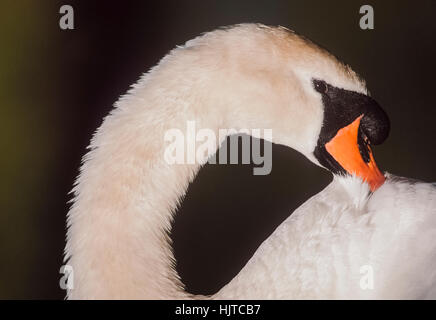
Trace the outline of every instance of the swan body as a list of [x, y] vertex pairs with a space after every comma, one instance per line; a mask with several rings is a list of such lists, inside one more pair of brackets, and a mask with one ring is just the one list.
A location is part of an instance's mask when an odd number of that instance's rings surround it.
[[[155, 67], [138, 81], [127, 94], [118, 101], [94, 136], [73, 190], [74, 198], [68, 216], [68, 228], [65, 259], [74, 270], [74, 289], [68, 290], [68, 299], [142, 299], [325, 298], [427, 298], [436, 296], [436, 246], [432, 240], [436, 234], [436, 192], [433, 185], [380, 175], [367, 142], [382, 143], [389, 129], [385, 115], [368, 94], [364, 83], [351, 69], [317, 46], [286, 29], [252, 24], [245, 24], [208, 33], [171, 52]], [[198, 163], [171, 165], [164, 161], [164, 134], [170, 128], [184, 128], [187, 120], [195, 120], [197, 127], [209, 128], [217, 133], [220, 128], [267, 128], [273, 131], [272, 142], [288, 146], [302, 153], [311, 161], [332, 171], [336, 175], [331, 184], [300, 207], [265, 241], [237, 276], [213, 296], [195, 296], [186, 292], [174, 268], [174, 260], [169, 237], [173, 215], [189, 184], [210, 155], [206, 155]], [[363, 290], [360, 286], [361, 266], [371, 266], [374, 274], [373, 289]], [[345, 149], [343, 141], [352, 141]]]
[[[436, 236], [436, 190], [433, 185], [388, 175], [386, 182], [376, 192], [369, 196], [369, 186], [355, 177], [336, 177], [326, 189], [314, 196], [300, 207], [286, 220], [273, 233], [260, 247], [238, 276], [213, 297], [216, 298], [287, 299], [436, 299], [436, 281], [435, 262], [436, 244], [434, 240]], [[374, 280], [370, 287], [365, 286], [365, 276], [369, 269]]]

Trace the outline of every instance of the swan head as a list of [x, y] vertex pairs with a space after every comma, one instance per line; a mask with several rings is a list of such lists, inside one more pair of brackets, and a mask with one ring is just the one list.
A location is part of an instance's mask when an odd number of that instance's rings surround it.
[[[206, 104], [222, 112], [211, 112], [209, 116], [214, 120], [221, 119], [223, 123], [230, 123], [240, 128], [258, 128], [272, 129], [273, 135], [272, 142], [288, 146], [304, 154], [308, 159], [338, 175], [353, 175], [359, 177], [370, 185], [372, 191], [376, 190], [384, 181], [384, 176], [378, 169], [373, 156], [371, 146], [382, 143], [387, 137], [389, 132], [389, 120], [386, 114], [374, 99], [370, 97], [364, 81], [348, 66], [342, 63], [331, 54], [310, 41], [283, 27], [272, 27], [256, 24], [243, 24], [207, 33], [187, 42], [182, 49], [184, 57], [178, 63], [189, 67], [183, 74], [183, 81], [187, 87], [199, 86], [206, 89], [204, 95], [195, 97], [199, 107], [195, 114], [205, 113], [200, 106]], [[175, 67], [182, 70], [183, 66]]]
[[374, 191], [384, 183], [385, 178], [376, 165], [373, 155], [371, 144], [379, 144], [385, 141], [389, 133], [390, 125], [387, 115], [374, 99], [365, 94], [336, 87], [329, 84], [322, 80], [314, 79], [313, 82], [315, 90], [320, 93], [324, 111], [323, 123], [314, 152], [316, 158], [322, 166], [337, 174], [358, 176], [369, 184], [371, 190]]

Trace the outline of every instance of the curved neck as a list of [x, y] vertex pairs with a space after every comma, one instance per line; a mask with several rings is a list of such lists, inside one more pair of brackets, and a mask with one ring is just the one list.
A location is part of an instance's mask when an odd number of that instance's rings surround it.
[[135, 299], [184, 298], [189, 296], [184, 290], [174, 267], [174, 259], [168, 235], [176, 208], [205, 158], [196, 163], [170, 164], [164, 159], [168, 143], [164, 142], [166, 132], [171, 129], [178, 129], [184, 133], [188, 119], [195, 119], [198, 128], [207, 128], [218, 137], [218, 128], [228, 128], [226, 117], [210, 116], [209, 112], [198, 113], [191, 104], [195, 97], [179, 94], [185, 98], [170, 96], [157, 96], [149, 83], [141, 89], [136, 89], [118, 102], [116, 108], [105, 120], [93, 138], [90, 146], [91, 150], [85, 157], [74, 191], [75, 196], [73, 205], [68, 215], [68, 226], [66, 257], [74, 272], [74, 289], [68, 292], [68, 298], [131, 298]]
[[[185, 298], [190, 296], [184, 290], [174, 267], [174, 259], [168, 235], [176, 208], [206, 157], [195, 163], [169, 164], [165, 159], [165, 133], [174, 128], [185, 131], [187, 120], [195, 120], [198, 128], [208, 128], [219, 138], [219, 128], [240, 129], [246, 125], [250, 128], [251, 120], [261, 116], [248, 114], [244, 124], [243, 110], [235, 108], [231, 97], [226, 99], [221, 96], [227, 88], [217, 88], [205, 83], [213, 80], [217, 83], [227, 83], [221, 79], [202, 77], [182, 71], [177, 78], [168, 69], [155, 70], [144, 78], [124, 97], [119, 100], [114, 111], [107, 117], [93, 138], [90, 146], [91, 150], [85, 158], [74, 189], [75, 198], [68, 216], [68, 228], [65, 260], [74, 268], [74, 289], [68, 292], [68, 298], [129, 298], [136, 299]], [[288, 121], [287, 125], [302, 126], [296, 117], [294, 125]], [[225, 137], [222, 136], [214, 152]], [[205, 90], [212, 87], [216, 90]], [[292, 146], [293, 141], [287, 141]]]

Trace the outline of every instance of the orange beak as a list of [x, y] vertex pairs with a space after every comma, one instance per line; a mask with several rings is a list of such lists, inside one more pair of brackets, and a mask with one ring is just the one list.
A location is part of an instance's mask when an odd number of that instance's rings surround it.
[[372, 192], [373, 192], [383, 184], [385, 180], [385, 178], [378, 168], [373, 157], [372, 151], [369, 147], [369, 162], [367, 163], [364, 161], [360, 153], [358, 143], [358, 131], [362, 115], [353, 122], [347, 126], [339, 130], [333, 139], [332, 139], [327, 143], [325, 145], [327, 152], [350, 174], [358, 176], [368, 183]]

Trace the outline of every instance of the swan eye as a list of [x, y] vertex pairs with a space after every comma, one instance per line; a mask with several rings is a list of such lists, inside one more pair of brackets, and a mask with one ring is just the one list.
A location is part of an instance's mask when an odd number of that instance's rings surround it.
[[328, 92], [328, 88], [327, 83], [321, 80], [313, 80], [314, 87], [317, 92], [324, 94]]

